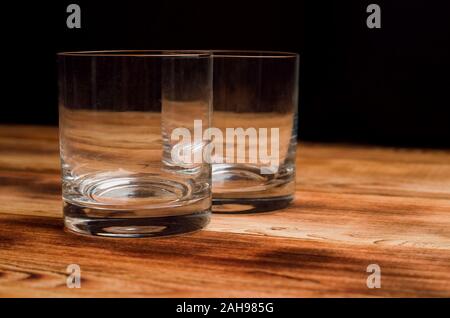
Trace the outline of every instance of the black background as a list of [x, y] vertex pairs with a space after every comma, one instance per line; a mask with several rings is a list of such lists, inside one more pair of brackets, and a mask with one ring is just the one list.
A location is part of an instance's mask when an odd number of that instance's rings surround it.
[[[57, 91], [56, 52], [71, 50], [130, 49], [247, 49], [293, 51], [301, 54], [300, 74], [299, 135], [301, 140], [355, 142], [405, 146], [450, 147], [450, 2], [433, 0], [349, 1], [237, 1], [233, 0], [221, 1], [71, 1], [36, 1], [1, 4], [2, 50], [2, 98], [0, 123], [12, 123], [57, 124]], [[368, 29], [366, 25], [366, 8], [372, 2], [381, 6], [382, 29]], [[75, 2], [81, 6], [81, 29], [67, 29], [66, 24], [66, 6]]]

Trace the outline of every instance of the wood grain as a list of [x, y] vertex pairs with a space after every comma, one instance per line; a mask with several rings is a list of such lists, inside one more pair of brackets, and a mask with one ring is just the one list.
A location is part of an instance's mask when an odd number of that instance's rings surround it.
[[[79, 236], [63, 232], [61, 212], [58, 137], [56, 128], [27, 126], [0, 126], [0, 297], [108, 297], [119, 296], [158, 297], [291, 297], [369, 296], [450, 297], [450, 151], [440, 150], [401, 149], [340, 145], [301, 144], [298, 153], [296, 199], [289, 208], [273, 213], [254, 215], [214, 215], [211, 223], [205, 231], [185, 236], [155, 239], [108, 239]], [[80, 289], [66, 288], [66, 267], [73, 263], [79, 264], [82, 271], [82, 285]], [[366, 267], [373, 263], [379, 264], [382, 271], [382, 285], [380, 289], [366, 288]]]

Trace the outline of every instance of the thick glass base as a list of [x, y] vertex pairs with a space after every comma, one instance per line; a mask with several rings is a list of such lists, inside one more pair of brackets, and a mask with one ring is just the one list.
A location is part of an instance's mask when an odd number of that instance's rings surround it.
[[213, 205], [212, 210], [214, 213], [231, 214], [238, 214], [257, 213], [273, 211], [277, 210], [282, 209], [288, 206], [293, 199], [293, 195], [288, 195], [288, 196], [269, 198], [265, 199], [259, 198], [213, 198]]
[[212, 210], [214, 213], [235, 214], [268, 212], [282, 209], [288, 206], [294, 197], [295, 187], [295, 167], [291, 165], [285, 165], [281, 167], [276, 175], [262, 174], [260, 168], [256, 166], [242, 165], [215, 164], [213, 167], [213, 205]]
[[[121, 238], [154, 237], [183, 234], [200, 230], [206, 226], [209, 222], [210, 214], [210, 210], [184, 215], [176, 215], [164, 216], [128, 218], [124, 217], [117, 218], [111, 217], [89, 217], [86, 215], [85, 208], [66, 202], [64, 208], [64, 221], [66, 229], [72, 232], [79, 234]], [[106, 215], [123, 214], [124, 211], [101, 210], [100, 213]]]

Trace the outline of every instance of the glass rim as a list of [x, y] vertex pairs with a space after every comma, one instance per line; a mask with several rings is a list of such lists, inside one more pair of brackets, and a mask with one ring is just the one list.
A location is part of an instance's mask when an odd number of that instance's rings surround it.
[[295, 52], [279, 51], [254, 50], [210, 50], [213, 57], [228, 58], [298, 58], [299, 54]]
[[59, 52], [55, 55], [60, 56], [95, 57], [99, 56], [102, 57], [154, 57], [158, 58], [165, 57], [209, 57], [212, 55], [211, 51], [205, 50], [97, 50], [91, 51], [75, 51]]
[[91, 57], [97, 56], [104, 57], [208, 57], [233, 58], [298, 58], [299, 54], [295, 52], [279, 51], [253, 50], [177, 50], [179, 49], [171, 50], [134, 50], [127, 49], [123, 50], [92, 50], [72, 51], [58, 52], [56, 56], [68, 56]]

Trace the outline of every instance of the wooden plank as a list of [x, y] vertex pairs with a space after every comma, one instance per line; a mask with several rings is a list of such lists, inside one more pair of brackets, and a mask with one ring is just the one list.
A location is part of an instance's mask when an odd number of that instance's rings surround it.
[[[78, 236], [62, 231], [58, 142], [57, 129], [50, 127], [14, 126], [0, 126], [0, 216], [0, 296], [101, 296], [210, 297], [265, 296], [269, 297], [328, 296], [450, 296], [450, 151], [440, 150], [396, 149], [343, 145], [302, 144], [299, 148], [296, 199], [289, 208], [273, 213], [250, 215], [214, 215], [211, 223], [205, 231], [186, 236], [160, 239], [107, 239]], [[382, 289], [373, 290], [366, 288], [366, 266], [372, 263], [380, 264], [382, 271]], [[65, 284], [67, 264], [78, 263], [82, 269], [82, 289], [68, 289]]]
[[289, 208], [269, 214], [259, 215], [215, 216], [209, 228], [214, 231], [282, 237], [350, 244], [366, 245], [371, 244], [397, 246], [407, 246], [450, 250], [450, 201], [429, 199], [404, 198], [374, 195], [363, 195], [296, 191], [297, 198]]
[[[255, 236], [205, 231], [186, 236], [160, 239], [109, 239], [78, 236], [62, 232], [62, 221], [54, 218], [0, 215], [0, 225], [3, 230], [0, 237], [0, 296], [154, 296], [158, 297], [211, 296], [231, 297], [262, 296], [270, 297], [327, 296], [448, 296], [449, 269], [450, 257], [448, 251], [403, 247], [357, 246], [292, 239]], [[382, 269], [382, 288], [375, 290], [366, 288], [366, 267], [371, 263], [378, 263]], [[66, 267], [73, 263], [79, 264], [82, 271], [82, 288], [74, 290], [66, 288]]]

